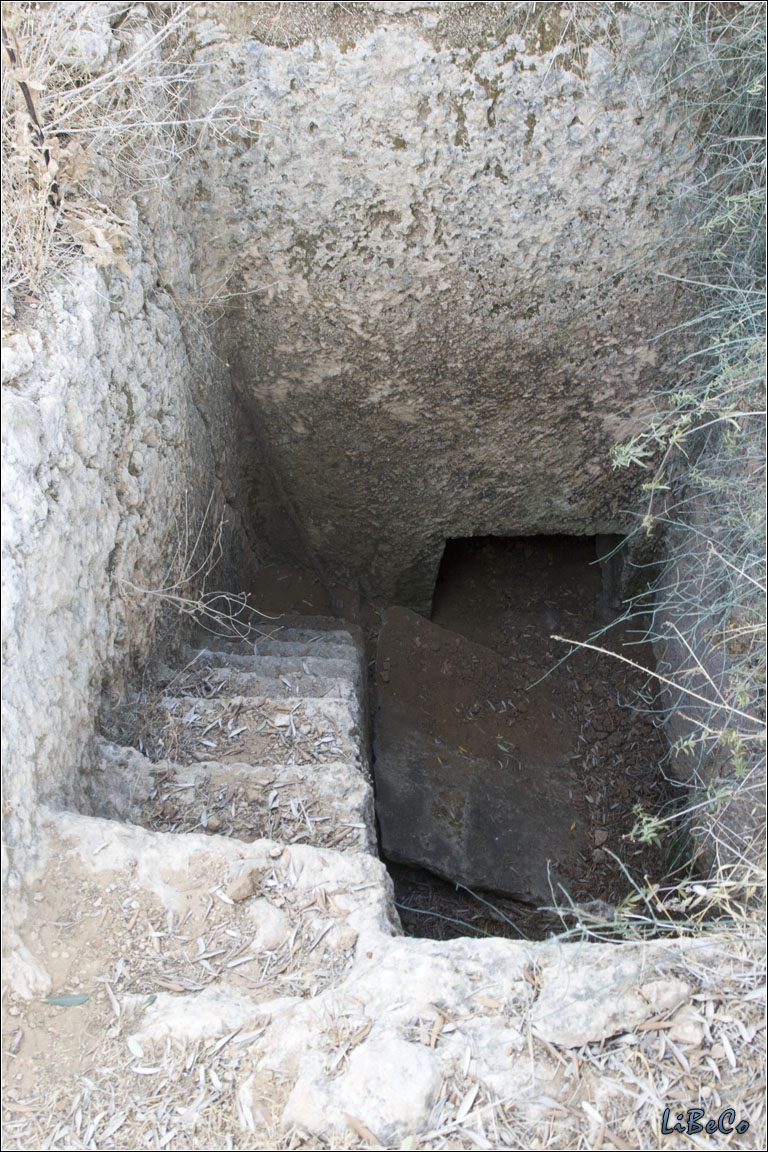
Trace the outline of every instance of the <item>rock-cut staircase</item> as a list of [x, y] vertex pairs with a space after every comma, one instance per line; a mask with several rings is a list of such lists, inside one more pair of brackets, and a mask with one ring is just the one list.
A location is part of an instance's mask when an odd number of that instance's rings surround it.
[[359, 630], [339, 628], [337, 621], [313, 618], [256, 634], [254, 640], [230, 642], [213, 638], [202, 648], [183, 648], [176, 667], [163, 669], [158, 683], [162, 691], [152, 706], [153, 742], [167, 753], [154, 763], [133, 749], [101, 742], [99, 771], [91, 784], [91, 810], [98, 815], [130, 821], [158, 831], [216, 833], [248, 842], [265, 837], [287, 843], [376, 853], [373, 797], [365, 734], [363, 641]]
[[[27, 1050], [37, 1106], [47, 1092], [57, 1105], [50, 1146], [108, 1146], [118, 1128], [121, 1146], [181, 1147], [275, 1147], [295, 1138], [305, 1145], [415, 1147], [452, 1133], [462, 1146], [494, 1147], [501, 1128], [514, 1145], [514, 1130], [565, 1115], [573, 1087], [561, 1074], [568, 1049], [602, 1041], [683, 1004], [691, 989], [674, 971], [684, 961], [685, 943], [622, 947], [488, 939], [427, 940], [403, 937], [385, 868], [377, 856], [364, 707], [365, 664], [361, 635], [335, 621], [314, 618], [244, 642], [213, 641], [181, 652], [146, 701], [142, 739], [154, 756], [102, 740], [83, 811], [43, 810], [35, 869], [26, 877], [32, 899], [19, 930], [7, 1001], [17, 1023], [16, 1078], [23, 1078]], [[32, 1109], [21, 1094], [15, 1105], [25, 1117]], [[41, 993], [59, 998], [41, 1007]]]

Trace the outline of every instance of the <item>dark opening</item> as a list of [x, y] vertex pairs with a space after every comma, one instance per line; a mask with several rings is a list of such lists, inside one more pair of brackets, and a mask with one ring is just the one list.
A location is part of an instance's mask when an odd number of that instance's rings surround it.
[[[641, 621], [613, 625], [621, 599], [622, 569], [620, 537], [539, 536], [518, 538], [480, 537], [447, 541], [436, 585], [431, 623], [398, 608], [387, 613], [379, 644], [379, 668], [386, 662], [385, 679], [378, 677], [375, 739], [377, 803], [384, 857], [389, 862], [405, 931], [438, 938], [485, 933], [536, 938], [561, 930], [577, 916], [605, 921], [633, 891], [631, 879], [660, 880], [667, 870], [665, 846], [641, 840], [642, 813], [657, 813], [667, 800], [660, 764], [667, 749], [642, 701], [646, 677], [610, 656], [571, 647], [559, 639], [586, 641], [602, 630], [597, 644], [653, 669], [653, 651], [641, 641]], [[568, 913], [540, 912], [556, 906]]]

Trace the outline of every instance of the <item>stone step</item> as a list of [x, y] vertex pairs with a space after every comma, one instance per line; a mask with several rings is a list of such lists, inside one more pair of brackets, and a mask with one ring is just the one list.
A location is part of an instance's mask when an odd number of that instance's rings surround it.
[[241, 642], [226, 648], [217, 646], [207, 645], [207, 649], [229, 655], [280, 656], [280, 657], [331, 658], [359, 661], [360, 657], [356, 645], [319, 638], [313, 642], [285, 639], [279, 636], [259, 638], [253, 642]]
[[188, 765], [165, 761], [154, 763], [134, 749], [101, 741], [98, 750], [97, 772], [89, 779], [89, 799], [92, 815], [127, 821], [157, 831], [181, 833], [200, 832], [226, 835], [247, 842], [262, 838], [277, 839], [286, 844], [302, 843], [348, 851], [376, 852], [372, 788], [354, 762], [334, 761], [308, 765], [227, 763], [214, 759]]
[[260, 646], [263, 642], [272, 640], [309, 645], [314, 645], [322, 641], [326, 641], [331, 643], [348, 647], [359, 647], [360, 638], [345, 628], [336, 627], [327, 629], [311, 627], [278, 625], [273, 628], [269, 627], [260, 630], [260, 634], [253, 638], [253, 643]]
[[279, 655], [324, 656], [334, 658], [352, 658], [356, 654], [357, 659], [362, 659], [363, 649], [362, 636], [354, 636], [346, 630], [324, 631], [301, 628], [275, 628], [256, 633], [248, 640], [231, 640], [215, 637], [201, 637], [200, 648], [215, 652], [237, 655]]
[[185, 646], [181, 650], [181, 658], [187, 660], [184, 671], [194, 668], [235, 668], [275, 679], [293, 673], [302, 673], [308, 677], [348, 678], [356, 687], [362, 684], [362, 663], [354, 654], [345, 655], [341, 648], [336, 656], [284, 654], [257, 655], [252, 653], [228, 653], [217, 651], [191, 649]]
[[290, 632], [296, 633], [290, 639], [309, 639], [324, 635], [330, 637], [336, 634], [345, 636], [349, 642], [362, 645], [363, 639], [361, 628], [339, 617], [313, 615], [307, 616], [292, 614], [285, 614], [273, 618], [265, 617], [252, 625], [244, 636], [225, 637], [213, 636], [207, 631], [200, 631], [199, 635], [201, 646], [216, 643], [226, 644], [237, 643], [241, 640], [252, 642], [259, 638]]
[[295, 698], [299, 696], [310, 696], [318, 698], [357, 700], [357, 683], [349, 676], [327, 676], [311, 672], [291, 671], [273, 677], [231, 667], [228, 663], [212, 667], [203, 667], [198, 671], [193, 667], [185, 671], [178, 672], [166, 667], [160, 668], [160, 681], [173, 686], [173, 692], [210, 697], [225, 694], [229, 695], [264, 696], [272, 699]]
[[[283, 925], [282, 944], [291, 949], [291, 930], [299, 922], [305, 923], [311, 952], [295, 950], [295, 969], [310, 974], [325, 958], [337, 959], [336, 953], [353, 947], [358, 933], [370, 933], [373, 940], [391, 938], [399, 929], [384, 865], [370, 853], [295, 842], [289, 845], [262, 837], [246, 844], [230, 835], [194, 833], [179, 835], [109, 818], [44, 808], [40, 820], [48, 859], [56, 862], [56, 887], [69, 916], [88, 907], [93, 895], [83, 880], [99, 879], [103, 898], [110, 906], [107, 918], [128, 923], [138, 907], [154, 918], [158, 904], [172, 914], [171, 925], [187, 919], [186, 936], [252, 941], [253, 967], [214, 963], [217, 981], [230, 996], [238, 989], [247, 996], [252, 985], [258, 987], [265, 956], [258, 954], [279, 944], [262, 940], [265, 929], [279, 918]], [[181, 995], [191, 978], [192, 991], [210, 983], [212, 966], [193, 972], [185, 948], [179, 949], [172, 929], [157, 936], [158, 978], [173, 968]], [[92, 946], [109, 955], [111, 972], [124, 944], [103, 929], [104, 917], [94, 919], [92, 903], [85, 919], [93, 925]], [[126, 752], [130, 760], [139, 753], [114, 746], [115, 770]], [[134, 762], [127, 775], [141, 775]], [[129, 979], [143, 979], [127, 966]], [[237, 881], [253, 877], [251, 887]], [[44, 966], [48, 957], [41, 950], [40, 959]], [[125, 994], [125, 981], [117, 994]]]
[[362, 741], [360, 706], [356, 700], [304, 697], [272, 699], [258, 696], [220, 696], [210, 697], [165, 695], [159, 703], [168, 718], [163, 729], [167, 747], [176, 759], [183, 761], [206, 759], [214, 755], [227, 761], [313, 763], [321, 763], [336, 759], [350, 760], [362, 764], [366, 761]]
[[314, 641], [294, 640], [279, 636], [257, 640], [252, 647], [254, 655], [259, 656], [304, 657], [359, 660], [359, 655], [355, 646], [331, 639], [318, 638]]

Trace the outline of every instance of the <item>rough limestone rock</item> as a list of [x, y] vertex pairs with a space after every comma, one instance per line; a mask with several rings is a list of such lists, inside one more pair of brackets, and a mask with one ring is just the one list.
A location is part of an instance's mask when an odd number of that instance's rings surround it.
[[[81, 264], [71, 269], [68, 280], [49, 290], [45, 306], [4, 334], [2, 412], [3, 462], [3, 781], [10, 819], [5, 827], [9, 858], [11, 891], [17, 890], [25, 853], [34, 851], [36, 804], [50, 799], [82, 804], [92, 736], [105, 689], [116, 703], [128, 672], [149, 653], [162, 601], [177, 550], [210, 500], [209, 530], [219, 514], [227, 521], [233, 566], [247, 568], [248, 552], [238, 513], [226, 500], [238, 485], [236, 453], [222, 441], [233, 418], [227, 376], [216, 362], [208, 363], [210, 389], [204, 396], [198, 389], [200, 362], [194, 370], [173, 300], [158, 285], [134, 209], [129, 218], [131, 275]], [[217, 574], [225, 587], [232, 570], [224, 563]]]
[[545, 963], [546, 978], [541, 993], [531, 1011], [531, 1021], [539, 1036], [562, 1047], [579, 1047], [587, 1041], [633, 1030], [651, 1015], [669, 1014], [689, 1000], [691, 987], [680, 979], [639, 978], [635, 958], [626, 948], [617, 947], [592, 954], [588, 949], [576, 967], [569, 966], [564, 957], [551, 956]]
[[[678, 194], [696, 158], [675, 93], [654, 92], [664, 22], [631, 8], [604, 19], [598, 6], [577, 22], [550, 4], [524, 24], [498, 17], [497, 5], [384, 3], [322, 6], [304, 26], [305, 5], [196, 5], [188, 106], [191, 125], [210, 124], [193, 163], [166, 184], [175, 209], [147, 190], [125, 204], [127, 274], [117, 268], [72, 267], [35, 314], [20, 310], [3, 355], [3, 742], [9, 901], [16, 916], [6, 975], [23, 1058], [44, 1069], [78, 1128], [84, 1035], [98, 1043], [99, 1070], [120, 1068], [125, 1114], [156, 1096], [142, 1063], [189, 1045], [228, 1073], [245, 1138], [257, 1128], [266, 1085], [282, 1126], [300, 1125], [332, 1145], [349, 1140], [349, 1117], [395, 1147], [424, 1132], [445, 1080], [460, 1092], [514, 1100], [523, 1125], [574, 1105], [558, 1050], [598, 1042], [685, 1005], [696, 943], [656, 941], [628, 947], [463, 939], [446, 943], [402, 938], [384, 865], [362, 850], [150, 832], [127, 823], [151, 794], [143, 757], [133, 756], [105, 819], [62, 809], [86, 804], [99, 704], [117, 702], [129, 669], [147, 662], [159, 618], [140, 590], [162, 591], [189, 507], [210, 506], [231, 523], [223, 545], [233, 571], [244, 578], [254, 536], [274, 559], [307, 563], [323, 576], [424, 609], [446, 537], [487, 534], [624, 532], [631, 493], [611, 476], [606, 448], [631, 431], [636, 410], [677, 355], [673, 340], [657, 334], [684, 311], [672, 282], [656, 279], [659, 252], [678, 265], [686, 247]], [[61, 59], [79, 80], [115, 65], [120, 48], [105, 5], [90, 5]], [[31, 998], [75, 991], [87, 996], [74, 1014]], [[221, 304], [220, 325], [199, 322], [200, 300]], [[120, 765], [113, 759], [101, 772], [108, 783]], [[195, 1111], [187, 1092], [176, 1116]]]
[[428, 607], [444, 540], [461, 536], [626, 532], [630, 492], [611, 470], [609, 448], [633, 429], [637, 401], [651, 393], [675, 354], [675, 340], [658, 336], [680, 312], [677, 287], [657, 276], [660, 258], [674, 261], [686, 250], [679, 195], [696, 157], [675, 92], [654, 93], [664, 25], [635, 10], [604, 16], [582, 5], [576, 20], [551, 4], [534, 17], [493, 14], [494, 5], [377, 5], [347, 13], [330, 5], [303, 26], [298, 5], [283, 5], [271, 24], [258, 4], [250, 21], [233, 5], [211, 5], [196, 55], [195, 110], [203, 117], [213, 108], [239, 109], [228, 130], [211, 135], [187, 191], [189, 225], [199, 237], [198, 275], [228, 284], [220, 333], [252, 423], [243, 427], [256, 473], [270, 476], [254, 495], [253, 515], [278, 558], [314, 565], [326, 576], [421, 610]]
[[381, 1037], [370, 1037], [352, 1051], [345, 1072], [334, 1079], [329, 1076], [326, 1061], [315, 1053], [305, 1059], [283, 1112], [282, 1120], [286, 1130], [295, 1125], [330, 1139], [344, 1132], [349, 1115], [372, 1132], [384, 1147], [425, 1129], [442, 1081], [440, 1064], [431, 1051], [417, 1042], [409, 1042], [389, 1032]]
[[[562, 1050], [603, 1041], [658, 1016], [668, 1019], [690, 1003], [691, 985], [684, 979], [709, 947], [701, 941], [656, 941], [627, 945], [464, 939], [443, 942], [399, 936], [386, 869], [372, 856], [261, 840], [247, 844], [222, 836], [164, 834], [65, 811], [42, 812], [38, 857], [29, 874], [36, 895], [22, 929], [23, 945], [7, 972], [14, 1007], [45, 968], [50, 992], [79, 990], [87, 995], [77, 1027], [100, 1039], [103, 1060], [123, 1060], [126, 1077], [111, 1085], [132, 1098], [155, 1089], [143, 1075], [170, 1051], [203, 1051], [230, 1085], [237, 1104], [230, 1124], [250, 1133], [298, 1128], [338, 1147], [363, 1128], [385, 1147], [399, 1147], [428, 1131], [445, 1082], [453, 1082], [461, 1098], [475, 1089], [482, 1099], [513, 1099], [520, 1122], [534, 1123], [572, 1101], [573, 1082], [562, 1076]], [[265, 911], [261, 901], [234, 903], [217, 898], [234, 879], [252, 869], [269, 878], [269, 891], [291, 923], [291, 940], [277, 951], [258, 933]], [[32, 1004], [26, 1030], [56, 1056], [68, 1042]], [[341, 950], [326, 929], [340, 916], [356, 939]], [[156, 924], [154, 947], [136, 924]], [[264, 967], [277, 962], [278, 980], [263, 980]], [[113, 973], [110, 1001], [103, 988], [103, 973]], [[56, 922], [55, 909], [69, 911], [65, 925]], [[120, 1007], [120, 1027], [115, 1024], [114, 1003]]]

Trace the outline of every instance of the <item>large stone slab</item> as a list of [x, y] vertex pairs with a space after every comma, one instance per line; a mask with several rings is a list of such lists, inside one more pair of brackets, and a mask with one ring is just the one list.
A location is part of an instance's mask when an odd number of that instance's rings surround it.
[[578, 740], [578, 727], [564, 712], [542, 721], [543, 708], [552, 706], [552, 688], [545, 683], [530, 691], [514, 662], [399, 607], [386, 611], [377, 653], [379, 678], [374, 747], [377, 809], [384, 855], [394, 860], [417, 865], [470, 887], [497, 891], [534, 904], [560, 902], [589, 848], [583, 798], [579, 793], [571, 763]]

